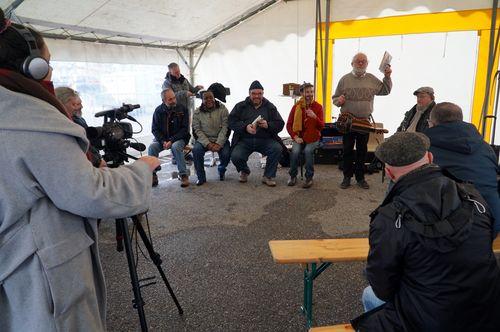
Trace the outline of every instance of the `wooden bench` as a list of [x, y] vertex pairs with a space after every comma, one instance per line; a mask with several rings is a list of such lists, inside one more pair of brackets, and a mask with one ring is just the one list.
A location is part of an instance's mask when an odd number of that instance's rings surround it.
[[[304, 269], [304, 297], [302, 311], [306, 317], [307, 328], [311, 328], [313, 318], [312, 309], [313, 281], [327, 268], [334, 262], [363, 261], [367, 259], [369, 248], [368, 238], [352, 238], [350, 239], [329, 239], [307, 240], [276, 240], [268, 241], [274, 261], [280, 264], [300, 264]], [[493, 252], [500, 255], [500, 235], [493, 243]]]
[[337, 325], [320, 327], [311, 328], [309, 331], [310, 332], [341, 332], [354, 331], [354, 330], [350, 324], [339, 324], [341, 325]]
[[330, 239], [308, 240], [276, 240], [268, 241], [274, 261], [281, 264], [301, 264], [304, 269], [304, 297], [302, 311], [306, 317], [307, 328], [311, 328], [313, 319], [312, 308], [313, 286], [313, 281], [317, 277], [334, 262], [359, 261], [366, 260], [368, 254], [369, 246], [367, 238], [355, 238], [351, 239]]

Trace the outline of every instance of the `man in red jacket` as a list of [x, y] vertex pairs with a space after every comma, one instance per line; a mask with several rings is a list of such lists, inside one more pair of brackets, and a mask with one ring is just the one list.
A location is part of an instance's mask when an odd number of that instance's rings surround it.
[[304, 83], [300, 88], [301, 96], [299, 100], [292, 108], [286, 126], [288, 132], [293, 140], [293, 144], [290, 159], [290, 171], [289, 169], [290, 179], [287, 186], [294, 186], [297, 182], [297, 166], [300, 153], [304, 150], [306, 174], [306, 180], [302, 188], [309, 188], [313, 185], [314, 165], [314, 150], [318, 147], [321, 134], [320, 132], [324, 125], [324, 120], [322, 106], [314, 100], [314, 89], [312, 84], [308, 83]]

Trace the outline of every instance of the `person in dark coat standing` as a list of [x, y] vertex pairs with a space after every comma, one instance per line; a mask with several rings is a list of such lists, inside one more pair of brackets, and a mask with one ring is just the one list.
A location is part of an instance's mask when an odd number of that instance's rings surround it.
[[430, 114], [429, 129], [424, 132], [430, 139], [431, 145], [430, 150], [433, 154], [435, 163], [462, 180], [472, 182], [491, 208], [493, 216], [495, 220], [494, 229], [496, 233], [500, 232], [500, 200], [497, 182], [498, 164], [496, 156], [492, 148], [483, 138], [474, 125], [463, 121], [463, 115], [460, 107], [452, 103], [446, 102], [437, 104]]
[[359, 331], [498, 331], [500, 324], [500, 272], [492, 248], [493, 234], [491, 213], [486, 203], [476, 189], [470, 184], [457, 182], [446, 176], [439, 166], [432, 164], [433, 156], [429, 150], [429, 139], [421, 133], [402, 132], [394, 134], [376, 149], [376, 156], [386, 164], [386, 173], [396, 183], [382, 203], [371, 215], [369, 239], [370, 247], [367, 264], [367, 277], [374, 295], [386, 302], [350, 322]]
[[245, 183], [250, 172], [247, 162], [250, 154], [256, 151], [266, 156], [266, 165], [262, 182], [267, 185], [272, 187], [276, 186], [275, 180], [278, 163], [282, 153], [282, 148], [276, 139], [279, 139], [278, 134], [284, 127], [284, 121], [274, 105], [263, 96], [264, 89], [258, 80], [251, 83], [249, 90], [249, 97], [235, 105], [229, 116], [229, 128], [234, 131], [232, 143], [232, 147], [231, 160], [240, 174], [240, 182]]
[[402, 131], [417, 132], [421, 132], [425, 131], [428, 127], [428, 121], [430, 113], [432, 109], [435, 105], [435, 101], [434, 90], [432, 87], [421, 87], [412, 93], [417, 97], [417, 102], [410, 110], [406, 112], [403, 120], [397, 130], [398, 132]]

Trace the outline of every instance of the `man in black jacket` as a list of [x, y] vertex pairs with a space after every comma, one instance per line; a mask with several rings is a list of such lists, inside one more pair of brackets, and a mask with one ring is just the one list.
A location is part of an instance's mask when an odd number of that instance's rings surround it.
[[432, 87], [421, 87], [412, 93], [417, 97], [417, 102], [410, 110], [406, 112], [403, 120], [397, 130], [398, 132], [402, 131], [415, 132], [422, 132], [428, 128], [428, 122], [429, 116], [431, 111], [435, 105], [435, 101], [434, 90]]
[[500, 326], [500, 273], [492, 249], [492, 218], [486, 203], [472, 185], [456, 182], [445, 175], [438, 166], [432, 164], [433, 157], [429, 150], [429, 139], [421, 133], [405, 133], [395, 134], [379, 146], [375, 153], [386, 165], [386, 173], [396, 183], [382, 203], [371, 215], [369, 240], [370, 244], [367, 266], [367, 277], [375, 295], [385, 303], [352, 321], [353, 326], [360, 331], [498, 331]]
[[267, 156], [266, 165], [262, 182], [271, 187], [276, 186], [275, 180], [278, 163], [282, 153], [282, 148], [276, 139], [279, 139], [278, 134], [284, 127], [284, 121], [274, 105], [263, 97], [263, 88], [259, 81], [253, 81], [249, 89], [249, 97], [235, 105], [229, 116], [229, 128], [234, 131], [232, 143], [232, 147], [231, 160], [240, 174], [240, 182], [247, 182], [247, 178], [250, 172], [247, 162], [251, 153], [255, 151]]
[[[165, 89], [161, 94], [163, 103], [157, 107], [153, 115], [152, 128], [152, 132], [154, 136], [154, 140], [148, 149], [148, 155], [158, 157], [159, 153], [163, 150], [171, 149], [173, 155], [177, 161], [177, 166], [181, 183], [181, 187], [185, 187], [189, 186], [189, 178], [187, 173], [184, 155], [184, 146], [188, 143], [190, 138], [189, 129], [189, 119], [188, 112], [185, 106], [177, 104], [175, 94], [172, 89]], [[153, 174], [153, 186], [158, 185], [158, 178], [155, 171]]]

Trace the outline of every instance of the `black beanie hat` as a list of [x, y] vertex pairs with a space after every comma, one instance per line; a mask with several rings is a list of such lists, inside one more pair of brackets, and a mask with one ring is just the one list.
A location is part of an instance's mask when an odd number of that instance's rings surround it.
[[262, 90], [264, 89], [260, 82], [257, 80], [256, 80], [252, 82], [249, 88], [249, 91], [255, 89], [262, 89]]

